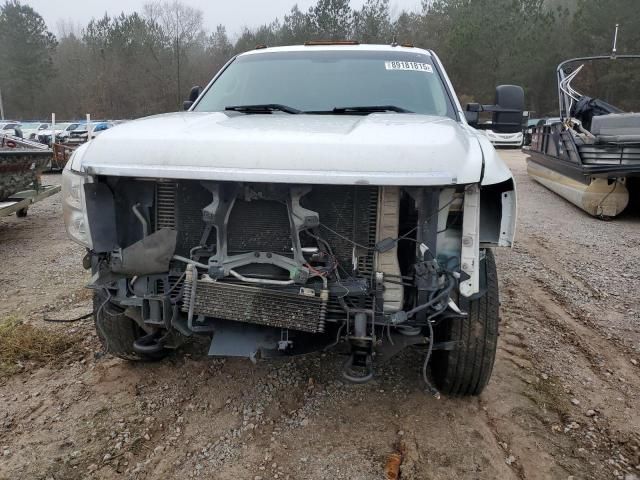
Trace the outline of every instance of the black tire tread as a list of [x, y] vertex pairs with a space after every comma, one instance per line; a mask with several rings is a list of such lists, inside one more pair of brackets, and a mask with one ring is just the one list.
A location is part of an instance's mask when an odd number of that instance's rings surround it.
[[486, 294], [477, 299], [469, 301], [461, 297], [460, 308], [469, 313], [467, 318], [447, 320], [445, 325], [436, 331], [436, 341], [456, 341], [462, 344], [454, 350], [434, 352], [432, 367], [432, 373], [435, 384], [442, 393], [453, 396], [466, 396], [479, 395], [489, 382], [493, 368], [497, 347], [499, 312], [499, 297], [497, 273], [493, 252], [487, 249], [484, 264], [486, 271]]
[[106, 297], [102, 294], [98, 292], [94, 292], [93, 302], [94, 310], [94, 321], [98, 337], [106, 352], [122, 359], [130, 361], [151, 361], [159, 358], [136, 353], [133, 348], [133, 342], [145, 333], [136, 323], [133, 319], [125, 315], [123, 311], [109, 302], [105, 303]]

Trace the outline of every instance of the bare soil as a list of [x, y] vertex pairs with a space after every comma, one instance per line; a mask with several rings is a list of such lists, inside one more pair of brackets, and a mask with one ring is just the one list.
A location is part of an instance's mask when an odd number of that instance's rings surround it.
[[[82, 249], [65, 238], [59, 194], [32, 207], [27, 218], [0, 218], [0, 318], [16, 317], [50, 331], [80, 338], [61, 360], [44, 366], [23, 362], [16, 366], [20, 373], [0, 379], [0, 479], [182, 479], [187, 478], [236, 479], [382, 479], [389, 454], [402, 453], [400, 479], [638, 479], [640, 472], [640, 214], [632, 211], [608, 223], [592, 218], [526, 177], [525, 155], [514, 150], [501, 152], [517, 177], [519, 206], [518, 242], [514, 249], [497, 252], [501, 289], [501, 337], [493, 379], [480, 398], [434, 398], [426, 393], [420, 378], [421, 355], [409, 350], [378, 369], [376, 380], [366, 385], [343, 384], [339, 374], [343, 358], [333, 353], [252, 364], [248, 361], [212, 359], [183, 351], [160, 362], [137, 365], [103, 355], [90, 320], [71, 324], [43, 323], [43, 316], [70, 318], [91, 311], [90, 296], [83, 287], [89, 276], [81, 267]], [[59, 175], [46, 178], [59, 183]]]

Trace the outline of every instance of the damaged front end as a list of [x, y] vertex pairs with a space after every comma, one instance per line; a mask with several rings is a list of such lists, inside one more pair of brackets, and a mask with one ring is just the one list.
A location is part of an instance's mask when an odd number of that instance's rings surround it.
[[201, 335], [212, 337], [208, 354], [257, 358], [297, 354], [334, 347], [347, 349], [348, 357], [343, 374], [349, 381], [362, 382], [372, 378], [374, 362], [387, 359], [409, 345], [421, 345], [430, 356], [432, 350], [456, 348], [450, 341], [438, 342], [433, 329], [453, 318], [466, 317], [460, 301], [482, 297], [485, 281], [481, 267], [486, 247], [511, 244], [515, 214], [514, 184], [511, 180], [491, 186], [469, 185], [438, 187], [412, 187], [357, 185], [301, 185], [136, 178], [108, 176], [85, 176], [65, 170], [65, 217], [70, 236], [89, 249], [85, 264], [94, 272], [91, 284], [110, 305], [115, 305], [139, 326], [141, 334], [131, 347], [137, 353], [155, 353], [179, 346], [188, 336]]

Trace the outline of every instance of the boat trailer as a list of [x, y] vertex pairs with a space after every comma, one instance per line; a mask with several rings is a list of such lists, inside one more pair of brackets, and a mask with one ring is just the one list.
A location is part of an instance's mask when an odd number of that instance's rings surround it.
[[0, 217], [4, 217], [14, 213], [19, 217], [25, 217], [31, 205], [53, 195], [61, 190], [61, 185], [41, 185], [41, 174], [51, 163], [51, 150], [40, 144], [10, 135], [0, 135]]
[[61, 185], [37, 185], [35, 188], [18, 192], [3, 201], [0, 201], [0, 218], [15, 213], [18, 218], [27, 217], [28, 209], [31, 205], [51, 196], [61, 191]]

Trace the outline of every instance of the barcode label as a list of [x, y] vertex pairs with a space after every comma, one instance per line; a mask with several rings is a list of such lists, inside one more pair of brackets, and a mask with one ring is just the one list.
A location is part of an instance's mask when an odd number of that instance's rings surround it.
[[385, 69], [389, 70], [420, 71], [429, 73], [433, 73], [433, 69], [431, 65], [427, 63], [414, 62], [402, 61], [385, 61]]

